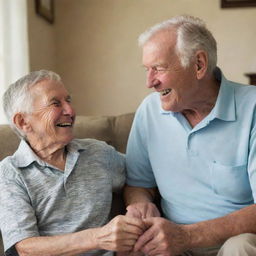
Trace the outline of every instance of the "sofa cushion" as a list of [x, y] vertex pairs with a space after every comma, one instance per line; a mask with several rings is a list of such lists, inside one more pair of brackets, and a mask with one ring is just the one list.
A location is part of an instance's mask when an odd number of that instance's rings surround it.
[[0, 125], [0, 160], [1, 160], [7, 156], [12, 155], [18, 147], [20, 139], [18, 137], [11, 129], [9, 126], [10, 125]]
[[113, 117], [109, 116], [77, 116], [76, 119], [74, 130], [74, 136], [77, 138], [92, 138], [100, 140], [105, 141], [109, 144], [113, 145], [113, 134], [112, 127], [111, 122], [112, 124]]
[[125, 153], [126, 149], [127, 142], [129, 134], [134, 116], [134, 113], [128, 113], [130, 114], [125, 114], [117, 116], [116, 115], [113, 119], [113, 130], [112, 128], [113, 134], [113, 140], [114, 138], [113, 144], [116, 149], [120, 152]]

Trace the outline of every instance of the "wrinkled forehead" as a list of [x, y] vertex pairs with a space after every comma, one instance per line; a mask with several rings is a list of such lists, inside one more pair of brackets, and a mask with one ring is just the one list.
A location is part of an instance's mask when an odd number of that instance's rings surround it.
[[49, 80], [50, 79], [45, 79], [38, 82], [29, 89], [31, 97], [35, 100], [41, 100], [48, 101], [52, 99], [53, 98], [64, 97], [69, 95], [64, 85], [61, 81]]
[[171, 60], [175, 55], [176, 57], [176, 33], [174, 32], [166, 31], [162, 31], [157, 33], [153, 36], [144, 44], [142, 53], [143, 57], [143, 63], [145, 64], [153, 62], [163, 61], [166, 62], [167, 60]]

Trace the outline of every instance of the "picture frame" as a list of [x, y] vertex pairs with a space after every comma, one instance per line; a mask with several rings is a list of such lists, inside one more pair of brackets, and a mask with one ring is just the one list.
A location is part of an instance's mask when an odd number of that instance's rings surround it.
[[52, 24], [54, 23], [54, 0], [35, 0], [35, 5], [36, 13], [43, 18], [48, 22]]
[[256, 0], [221, 0], [221, 7], [224, 8], [243, 7], [256, 7]]

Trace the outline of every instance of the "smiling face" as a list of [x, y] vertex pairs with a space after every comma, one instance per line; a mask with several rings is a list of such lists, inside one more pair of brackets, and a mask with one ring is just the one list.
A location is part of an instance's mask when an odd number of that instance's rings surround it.
[[69, 143], [73, 138], [72, 130], [75, 119], [75, 112], [71, 105], [71, 100], [70, 96], [62, 83], [60, 82], [49, 80], [44, 80], [39, 82], [30, 89], [33, 101], [31, 114], [25, 114], [25, 124], [23, 128], [30, 144], [34, 149], [39, 150], [50, 147], [56, 148], [57, 149], [63, 147]]
[[189, 109], [193, 104], [193, 100], [197, 94], [199, 89], [196, 76], [196, 65], [192, 63], [187, 68], [183, 68], [175, 51], [176, 39], [176, 35], [175, 31], [162, 31], [151, 38], [143, 47], [143, 64], [147, 71], [147, 88], [153, 88], [160, 93], [160, 97], [163, 109], [168, 111], [181, 112], [186, 109]]

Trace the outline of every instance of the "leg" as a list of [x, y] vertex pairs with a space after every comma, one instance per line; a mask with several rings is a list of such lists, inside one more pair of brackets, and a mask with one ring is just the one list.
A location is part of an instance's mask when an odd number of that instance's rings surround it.
[[256, 234], [245, 233], [231, 238], [226, 241], [221, 248], [217, 256], [231, 256], [229, 255], [236, 256], [251, 256], [256, 255]]

